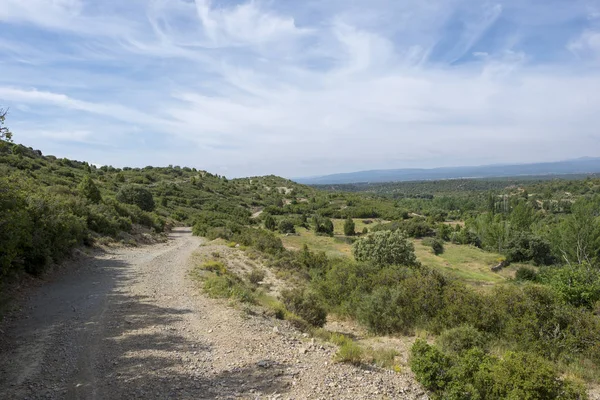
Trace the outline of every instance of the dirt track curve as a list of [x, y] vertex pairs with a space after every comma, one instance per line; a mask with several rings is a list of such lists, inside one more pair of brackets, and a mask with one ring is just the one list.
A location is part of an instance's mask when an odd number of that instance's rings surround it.
[[335, 350], [331, 345], [310, 341], [283, 321], [275, 320], [258, 313], [244, 313], [225, 302], [206, 298], [188, 276], [192, 252], [211, 252], [210, 246], [201, 246], [203, 239], [193, 237], [186, 228], [174, 231], [167, 243], [131, 249], [119, 249], [81, 260], [61, 276], [33, 291], [17, 316], [4, 322], [0, 329], [0, 399], [278, 399], [330, 398], [339, 399], [373, 398], [426, 399], [426, 395], [407, 375], [334, 363], [331, 358]]

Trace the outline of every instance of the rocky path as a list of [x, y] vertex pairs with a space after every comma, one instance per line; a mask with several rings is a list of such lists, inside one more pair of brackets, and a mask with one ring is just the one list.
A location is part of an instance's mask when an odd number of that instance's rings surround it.
[[191, 236], [189, 230], [181, 229], [173, 233], [168, 243], [133, 249], [120, 249], [80, 261], [64, 275], [34, 291], [19, 315], [3, 323], [0, 329], [0, 399], [330, 399], [423, 399], [428, 398], [408, 375], [333, 363], [334, 347], [305, 337], [283, 321], [275, 320], [254, 312], [244, 312], [221, 301], [206, 298], [188, 276], [193, 252], [211, 252], [210, 246], [200, 246], [202, 239]]

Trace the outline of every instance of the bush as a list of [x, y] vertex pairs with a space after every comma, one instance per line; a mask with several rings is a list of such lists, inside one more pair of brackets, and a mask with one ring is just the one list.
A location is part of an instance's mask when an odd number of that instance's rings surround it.
[[586, 391], [569, 381], [560, 379], [557, 371], [549, 362], [535, 355], [524, 352], [508, 352], [501, 359], [485, 354], [481, 349], [476, 347], [453, 356], [447, 355], [435, 346], [431, 346], [422, 340], [417, 340], [411, 350], [410, 366], [420, 383], [433, 392], [437, 397], [445, 399], [484, 399], [488, 400], [521, 399], [587, 399]]
[[435, 392], [444, 390], [451, 380], [450, 373], [450, 369], [452, 365], [451, 359], [443, 353], [436, 347], [428, 344], [424, 340], [418, 339], [411, 348], [410, 366], [418, 381], [428, 389]]
[[289, 233], [295, 233], [295, 229], [294, 224], [292, 221], [286, 220], [281, 220], [278, 227], [280, 233], [284, 234]]
[[515, 279], [518, 281], [534, 281], [537, 279], [537, 275], [536, 271], [532, 268], [523, 266], [518, 268], [515, 275]]
[[444, 352], [448, 353], [459, 354], [476, 347], [483, 349], [486, 347], [487, 341], [486, 335], [481, 332], [472, 326], [468, 325], [464, 325], [444, 331], [437, 339], [436, 343]]
[[423, 245], [428, 246], [432, 248], [432, 252], [436, 255], [441, 255], [444, 251], [444, 246], [443, 241], [437, 238], [427, 238], [423, 240]]
[[276, 228], [276, 224], [275, 220], [272, 215], [268, 214], [267, 214], [264, 221], [265, 225], [265, 228], [271, 231], [274, 231]]
[[262, 270], [257, 269], [253, 269], [248, 275], [248, 281], [253, 284], [257, 285], [258, 284], [264, 280], [266, 275], [264, 271]]
[[83, 197], [87, 198], [90, 202], [95, 203], [99, 203], [102, 199], [101, 194], [99, 190], [89, 175], [86, 175], [80, 183], [78, 188]]
[[315, 233], [320, 234], [328, 235], [329, 236], [333, 236], [334, 232], [334, 227], [333, 223], [330, 219], [325, 217], [315, 216], [313, 219]]
[[591, 310], [596, 302], [600, 301], [600, 272], [597, 268], [587, 264], [577, 264], [558, 267], [546, 267], [542, 269], [539, 275], [540, 282], [550, 286], [567, 302], [572, 305], [578, 307], [585, 307]]
[[305, 320], [310, 324], [317, 327], [321, 327], [326, 323], [327, 312], [320, 304], [316, 295], [311, 292], [295, 289], [293, 290], [286, 290], [282, 292], [282, 300], [287, 309], [293, 312]]
[[363, 350], [359, 345], [354, 342], [350, 340], [345, 340], [340, 346], [335, 356], [335, 361], [340, 362], [349, 363], [355, 365], [360, 365], [362, 361], [363, 355]]
[[380, 231], [371, 233], [357, 240], [354, 244], [352, 249], [354, 257], [359, 261], [370, 261], [380, 265], [389, 265], [393, 264], [411, 266], [415, 266], [419, 264], [414, 253], [414, 247], [403, 232], [399, 231]]
[[355, 234], [355, 224], [353, 220], [349, 215], [344, 224], [344, 232], [345, 236], [354, 236]]
[[123, 203], [137, 205], [141, 209], [145, 211], [153, 211], [155, 207], [154, 199], [151, 192], [145, 188], [140, 186], [130, 185], [125, 185], [117, 192], [116, 197], [117, 200]]

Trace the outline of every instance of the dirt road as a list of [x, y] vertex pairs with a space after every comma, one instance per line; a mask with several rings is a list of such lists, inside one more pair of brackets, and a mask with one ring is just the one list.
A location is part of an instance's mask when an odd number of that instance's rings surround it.
[[191, 255], [195, 252], [211, 252], [210, 246], [200, 246], [202, 239], [191, 236], [189, 230], [181, 229], [173, 233], [168, 243], [133, 249], [120, 249], [82, 260], [65, 274], [35, 291], [23, 306], [23, 312], [0, 327], [0, 399], [123, 399], [336, 398], [394, 398], [425, 399], [425, 394], [407, 375], [334, 363], [331, 359], [335, 350], [331, 345], [315, 343], [282, 321], [271, 319], [258, 312], [244, 312], [223, 302], [206, 298], [188, 276]]

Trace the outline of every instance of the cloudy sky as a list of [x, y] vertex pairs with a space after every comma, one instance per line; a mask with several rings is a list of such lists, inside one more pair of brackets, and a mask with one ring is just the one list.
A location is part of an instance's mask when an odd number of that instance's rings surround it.
[[231, 177], [270, 174], [294, 177], [380, 168], [453, 166], [513, 162], [546, 161], [600, 155], [600, 0], [253, 0], [0, 0], [0, 107], [10, 107], [9, 124], [15, 140], [50, 154], [115, 166], [188, 165]]

